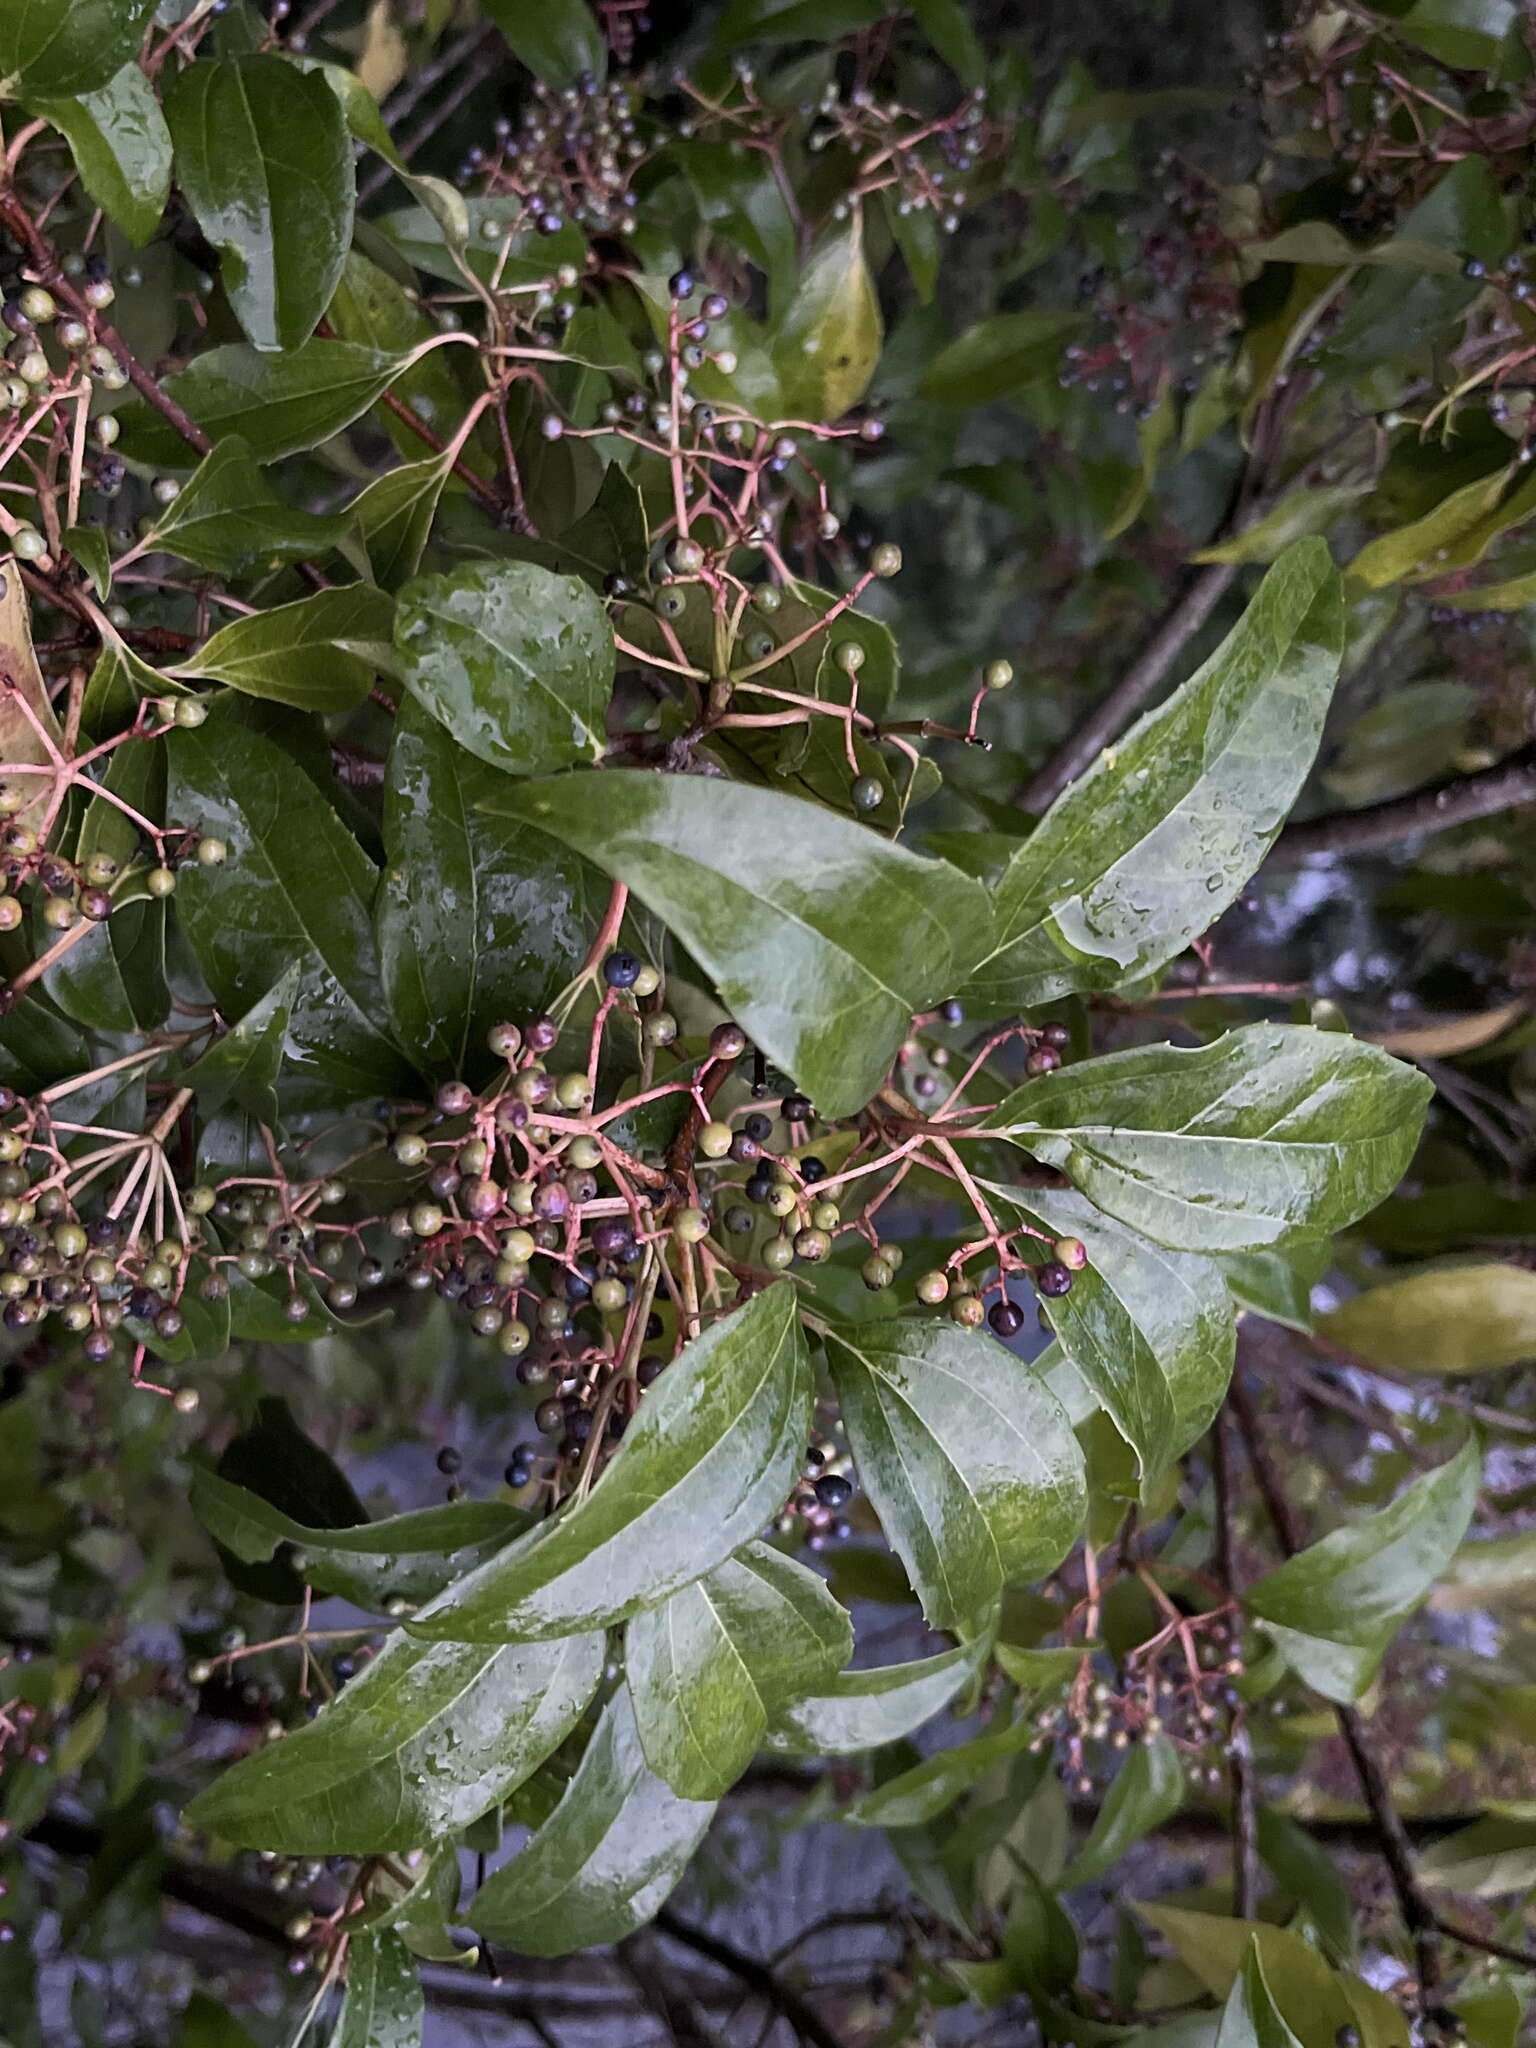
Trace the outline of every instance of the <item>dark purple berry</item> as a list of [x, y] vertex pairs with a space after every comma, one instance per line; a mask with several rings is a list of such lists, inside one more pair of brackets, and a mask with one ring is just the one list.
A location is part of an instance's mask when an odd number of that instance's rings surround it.
[[992, 1329], [1001, 1338], [1010, 1339], [1018, 1334], [1024, 1323], [1024, 1312], [1009, 1299], [1003, 1298], [994, 1304], [988, 1312], [988, 1320]]
[[1036, 1271], [1034, 1277], [1037, 1288], [1042, 1295], [1053, 1298], [1064, 1296], [1071, 1291], [1074, 1276], [1065, 1264], [1055, 1259], [1044, 1262]]

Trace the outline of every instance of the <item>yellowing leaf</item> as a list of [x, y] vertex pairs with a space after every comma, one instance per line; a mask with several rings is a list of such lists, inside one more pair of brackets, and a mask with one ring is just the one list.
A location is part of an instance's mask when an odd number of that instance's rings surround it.
[[879, 358], [883, 329], [878, 303], [863, 253], [861, 220], [856, 213], [842, 232], [823, 244], [807, 265], [774, 343], [773, 353], [787, 413], [815, 421], [837, 419], [861, 399], [868, 387]]
[[1423, 1268], [1365, 1291], [1317, 1321], [1319, 1332], [1328, 1339], [1381, 1364], [1413, 1372], [1459, 1374], [1513, 1366], [1536, 1359], [1536, 1273], [1495, 1261], [1469, 1265]]

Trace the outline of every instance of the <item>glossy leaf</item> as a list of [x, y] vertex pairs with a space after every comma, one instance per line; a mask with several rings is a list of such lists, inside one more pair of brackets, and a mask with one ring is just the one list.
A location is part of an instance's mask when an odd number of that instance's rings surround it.
[[609, 1702], [579, 1766], [553, 1815], [512, 1862], [494, 1873], [477, 1894], [470, 1922], [484, 1936], [528, 1955], [559, 1955], [597, 1944], [617, 1941], [651, 1919], [677, 1884], [716, 1812], [714, 1802], [682, 1799], [646, 1764], [627, 1687], [621, 1687]]
[[422, 1638], [467, 1642], [534, 1640], [615, 1624], [708, 1573], [741, 1546], [782, 1506], [803, 1457], [810, 1402], [808, 1365], [792, 1287], [779, 1281], [693, 1341], [646, 1397], [602, 1479], [586, 1498], [470, 1575], [408, 1625]]
[[[199, 354], [187, 367], [164, 380], [164, 388], [216, 442], [233, 433], [243, 437], [256, 460], [265, 463], [315, 447], [358, 419], [415, 361], [415, 351], [386, 351], [347, 341], [318, 339], [277, 357], [237, 343]], [[172, 468], [187, 467], [191, 459], [185, 441], [157, 414], [138, 402], [123, 411], [122, 452], [147, 463]]]
[[1037, 1159], [1064, 1172], [1095, 1206], [1156, 1241], [1178, 1249], [1223, 1251], [1275, 1244], [1290, 1236], [1329, 1234], [1357, 1220], [1392, 1190], [1412, 1157], [1432, 1088], [1423, 1076], [1377, 1049], [1341, 1035], [1298, 1026], [1247, 1026], [1194, 1050], [1148, 1045], [1029, 1080], [987, 1117], [986, 1128], [1009, 1136]]
[[942, 1814], [998, 1764], [1009, 1762], [1027, 1750], [1037, 1733], [1033, 1720], [1027, 1719], [947, 1748], [874, 1787], [854, 1804], [847, 1817], [856, 1824], [892, 1828], [921, 1827]]
[[416, 574], [451, 467], [450, 453], [399, 465], [369, 484], [349, 509], [363, 536], [375, 582], [383, 589], [396, 592]]
[[1506, 1368], [1536, 1359], [1536, 1273], [1510, 1264], [1485, 1262], [1458, 1266], [1436, 1266], [1394, 1275], [1318, 1319], [1317, 1329], [1328, 1340], [1377, 1363], [1414, 1372], [1459, 1374]]
[[231, 1102], [271, 1128], [278, 1122], [279, 1108], [275, 1088], [287, 1049], [292, 1012], [302, 984], [302, 964], [295, 960], [257, 1002], [183, 1072], [183, 1081], [195, 1090], [200, 1115], [205, 1118]]
[[[0, 674], [11, 687], [0, 687], [0, 759], [14, 763], [46, 764], [51, 757], [44, 735], [56, 750], [62, 748], [62, 736], [34, 651], [27, 594], [16, 558], [8, 555], [0, 560]], [[24, 826], [36, 820], [46, 802], [49, 785], [43, 776], [17, 780], [37, 783], [37, 792], [14, 814]]]
[[317, 790], [273, 742], [217, 713], [199, 728], [177, 730], [167, 741], [170, 765], [169, 814], [197, 819], [200, 830], [224, 840], [230, 856], [217, 868], [191, 863], [181, 873], [175, 912], [223, 1013], [240, 1017], [265, 995], [286, 968], [298, 961], [302, 979], [290, 1018], [294, 1086], [318, 1088], [326, 1101], [391, 1091], [402, 1073], [398, 1055], [373, 1022], [386, 1011], [370, 915], [376, 877], [370, 861]]
[[879, 305], [863, 252], [861, 215], [854, 211], [845, 226], [828, 238], [807, 262], [773, 341], [773, 357], [785, 411], [790, 417], [835, 420], [859, 402], [871, 382], [880, 355], [882, 327]]
[[889, 1541], [905, 1566], [931, 1626], [974, 1633], [1010, 1583], [1041, 1576], [1060, 1562], [1081, 1528], [1087, 1502], [1081, 1452], [1060, 1405], [1041, 1381], [991, 1337], [942, 1322], [901, 1321], [833, 1329], [827, 1336], [829, 1362], [861, 1478]]
[[93, 92], [103, 88], [136, 54], [155, 7], [155, 0], [17, 0], [0, 11], [0, 98], [29, 98]]
[[1241, 1971], [1226, 2001], [1216, 2039], [1215, 2048], [1302, 2048], [1276, 2007], [1264, 1977], [1260, 1951], [1256, 1942], [1251, 1945]]
[[374, 1611], [384, 1611], [393, 1598], [414, 1602], [430, 1598], [487, 1556], [504, 1547], [527, 1527], [527, 1516], [502, 1502], [469, 1500], [404, 1513], [337, 1532], [305, 1526], [252, 1492], [200, 1467], [193, 1469], [189, 1500], [200, 1522], [223, 1548], [245, 1563], [266, 1563], [285, 1545], [302, 1555], [290, 1560], [299, 1576], [321, 1593], [335, 1594]]
[[1279, 1248], [1219, 1254], [1216, 1261], [1238, 1306], [1249, 1309], [1268, 1319], [1305, 1332], [1312, 1329], [1311, 1295], [1332, 1263], [1332, 1240], [1326, 1238], [1289, 1240]]
[[518, 774], [540, 774], [596, 757], [604, 742], [604, 721], [613, 680], [615, 657], [612, 633], [602, 604], [585, 583], [523, 561], [473, 563], [449, 575], [424, 577], [406, 586], [400, 597], [395, 639], [407, 687], [472, 755], [496, 768]]
[[466, 1825], [508, 1797], [571, 1732], [598, 1687], [605, 1649], [601, 1634], [574, 1634], [556, 1642], [495, 1647], [416, 1643], [397, 1632], [315, 1720], [247, 1756], [222, 1775], [188, 1807], [188, 1822], [232, 1843], [302, 1855], [371, 1854], [416, 1848]]
[[199, 62], [182, 71], [166, 93], [166, 115], [175, 144], [178, 183], [201, 228], [223, 255], [222, 277], [231, 304], [253, 346], [262, 351], [295, 350], [309, 339], [335, 288], [351, 239], [354, 192], [352, 148], [341, 108], [326, 80], [297, 69], [272, 53]]
[[1024, 1199], [1006, 1188], [984, 1181], [986, 1195], [1053, 1237], [1075, 1237], [1087, 1248], [1088, 1260], [1067, 1295], [1040, 1303], [1064, 1351], [1140, 1459], [1146, 1489], [1205, 1431], [1230, 1381], [1235, 1351], [1235, 1318], [1222, 1271], [1208, 1258], [1166, 1249], [1115, 1222], [1074, 1191], [1030, 1191]]
[[834, 1677], [853, 1650], [853, 1632], [847, 1616], [815, 1573], [762, 1543], [754, 1543], [656, 1608], [634, 1615], [625, 1632], [625, 1665], [641, 1745], [649, 1765], [678, 1793], [689, 1799], [719, 1799], [750, 1764], [773, 1714]]
[[1132, 1845], [1152, 1833], [1181, 1808], [1185, 1794], [1185, 1772], [1178, 1749], [1168, 1736], [1160, 1733], [1133, 1746], [1107, 1792], [1085, 1843], [1061, 1881], [1067, 1887], [1096, 1882], [1108, 1873]]
[[1257, 1947], [1271, 1998], [1282, 2017], [1306, 2048], [1333, 2048], [1340, 2028], [1348, 2026], [1359, 2031], [1365, 2048], [1409, 2048], [1408, 2023], [1399, 2006], [1354, 1975], [1333, 1969], [1318, 1949], [1298, 1933], [1265, 1924], [1158, 1903], [1137, 1903], [1136, 1912], [1164, 1937], [1178, 1959], [1212, 1997], [1227, 2000], [1252, 1950]]
[[252, 696], [320, 714], [353, 708], [366, 696], [381, 668], [392, 668], [393, 600], [370, 584], [360, 583], [317, 591], [297, 601], [237, 618], [212, 635], [195, 655], [179, 664], [179, 675], [205, 677]]
[[608, 44], [586, 0], [539, 0], [538, 6], [529, 6], [526, 0], [487, 0], [486, 12], [501, 30], [514, 55], [544, 83], [560, 87], [574, 86], [583, 74], [600, 80], [606, 69]]
[[714, 980], [722, 1000], [760, 1048], [813, 1097], [824, 1115], [849, 1115], [875, 1094], [916, 1010], [956, 988], [987, 941], [988, 915], [983, 890], [945, 863], [920, 858], [843, 819], [793, 798], [702, 777], [619, 772], [507, 786], [496, 810], [536, 825], [622, 881], [667, 924]]
[[257, 562], [290, 561], [328, 553], [347, 526], [349, 515], [323, 515], [292, 509], [274, 491], [243, 438], [233, 433], [223, 436], [169, 505], [159, 512], [145, 540], [145, 546], [168, 551], [211, 571], [230, 574]]
[[488, 1028], [499, 1021], [536, 1014], [578, 971], [607, 900], [608, 883], [594, 868], [538, 831], [487, 812], [501, 776], [466, 752], [422, 706], [408, 697], [396, 718], [387, 771], [383, 823], [386, 863], [374, 908], [380, 958], [394, 1024], [403, 1045], [426, 1070], [460, 1073], [479, 1055]]
[[136, 62], [128, 62], [96, 90], [80, 90], [75, 98], [35, 100], [35, 109], [66, 136], [85, 190], [136, 246], [146, 242], [158, 224], [169, 196], [172, 162], [172, 139], [151, 86]]
[[1145, 717], [1068, 789], [1012, 858], [995, 889], [996, 947], [968, 985], [971, 999], [993, 1009], [1028, 1008], [1076, 991], [1116, 989], [1167, 964], [1231, 904], [1271, 846], [1309, 772], [1337, 676], [1343, 641], [1341, 584], [1324, 543], [1318, 539], [1295, 546], [1272, 568], [1243, 618], [1214, 655], [1162, 706]]
[[1298, 1676], [1328, 1699], [1348, 1703], [1365, 1692], [1397, 1627], [1428, 1594], [1459, 1548], [1477, 1501], [1481, 1465], [1476, 1443], [1469, 1442], [1454, 1458], [1406, 1488], [1388, 1507], [1330, 1533], [1251, 1585], [1242, 1600], [1246, 1611], [1264, 1626]]
[[328, 2048], [420, 2048], [425, 2022], [425, 1999], [415, 1961], [400, 1936], [387, 1928], [368, 1928], [348, 1938], [346, 1996]]
[[858, 1754], [907, 1738], [953, 1702], [977, 1671], [977, 1654], [971, 1647], [963, 1646], [926, 1659], [873, 1669], [845, 1672], [805, 1698], [782, 1710], [770, 1727], [765, 1746], [775, 1754], [802, 1757]]
[[1260, 1859], [1281, 1890], [1305, 1911], [1314, 1928], [1336, 1959], [1347, 1960], [1354, 1951], [1354, 1905], [1350, 1889], [1335, 1857], [1300, 1824], [1276, 1808], [1261, 1805], [1258, 1810], [1256, 1836]]

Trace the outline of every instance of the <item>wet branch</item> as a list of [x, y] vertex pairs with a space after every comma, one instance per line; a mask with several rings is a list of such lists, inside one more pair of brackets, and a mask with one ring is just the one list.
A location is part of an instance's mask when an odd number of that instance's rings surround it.
[[1533, 742], [1493, 766], [1398, 798], [1285, 826], [1268, 858], [1270, 863], [1288, 867], [1317, 854], [1356, 854], [1378, 851], [1502, 813], [1536, 801], [1536, 746]]

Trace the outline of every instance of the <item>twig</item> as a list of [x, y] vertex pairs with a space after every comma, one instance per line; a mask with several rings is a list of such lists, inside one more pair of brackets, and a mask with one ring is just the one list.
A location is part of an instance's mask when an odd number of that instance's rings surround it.
[[678, 1919], [670, 1909], [664, 1907], [654, 1922], [659, 1932], [711, 1961], [773, 2005], [811, 2048], [844, 2048], [838, 2036], [793, 1987], [784, 1982], [768, 1964], [741, 1951], [723, 1939]]
[[1377, 851], [1505, 812], [1536, 800], [1536, 742], [1516, 751], [1494, 766], [1394, 799], [1285, 826], [1267, 860], [1278, 866], [1291, 866], [1318, 854], [1354, 854]]

